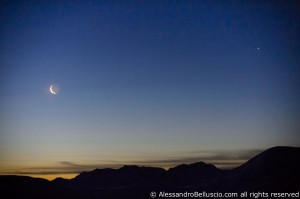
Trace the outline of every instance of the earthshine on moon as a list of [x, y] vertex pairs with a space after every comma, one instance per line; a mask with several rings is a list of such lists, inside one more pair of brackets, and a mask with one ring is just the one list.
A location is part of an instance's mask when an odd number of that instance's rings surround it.
[[58, 87], [54, 85], [51, 85], [49, 89], [50, 93], [56, 95], [58, 92]]

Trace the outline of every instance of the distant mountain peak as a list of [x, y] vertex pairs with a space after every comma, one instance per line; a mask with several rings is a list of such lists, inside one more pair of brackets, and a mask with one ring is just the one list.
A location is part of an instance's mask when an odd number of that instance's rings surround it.
[[123, 169], [134, 168], [139, 168], [141, 166], [133, 165], [124, 165], [124, 166], [119, 169]]
[[214, 170], [221, 170], [219, 169], [213, 165], [212, 164], [208, 164], [203, 162], [195, 162], [197, 163], [187, 164], [182, 164], [175, 167], [169, 169], [169, 171], [183, 169], [194, 169], [203, 170], [207, 169]]

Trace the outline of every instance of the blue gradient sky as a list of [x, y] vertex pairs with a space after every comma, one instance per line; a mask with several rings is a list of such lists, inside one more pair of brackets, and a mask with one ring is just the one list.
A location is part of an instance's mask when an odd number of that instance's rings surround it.
[[[29, 1], [25, 3], [9, 2], [1, 4], [0, 71], [1, 94], [0, 103], [1, 117], [0, 138], [0, 172], [20, 171], [25, 168], [46, 167], [59, 165], [63, 162], [71, 162], [77, 164], [105, 165], [134, 163], [140, 161], [151, 165], [151, 160], [194, 157], [192, 152], [198, 151], [198, 156], [205, 155], [205, 151], [236, 151], [262, 149], [278, 145], [299, 146], [299, 84], [300, 31], [299, 2], [294, 1], [103, 1]], [[59, 84], [60, 90], [59, 95], [51, 95], [48, 89], [51, 84]], [[166, 162], [165, 167], [171, 166]]]

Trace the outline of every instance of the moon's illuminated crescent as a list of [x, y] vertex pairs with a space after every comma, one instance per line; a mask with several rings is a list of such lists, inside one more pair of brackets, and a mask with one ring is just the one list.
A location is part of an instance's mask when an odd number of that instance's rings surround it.
[[52, 94], [58, 94], [54, 91], [53, 90], [53, 85], [51, 85], [49, 89]]

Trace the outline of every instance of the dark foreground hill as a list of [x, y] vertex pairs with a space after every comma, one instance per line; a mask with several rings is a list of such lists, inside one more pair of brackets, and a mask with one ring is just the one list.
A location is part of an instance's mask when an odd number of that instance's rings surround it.
[[300, 148], [288, 147], [274, 147], [263, 152], [237, 168], [230, 170], [225, 170], [219, 169], [212, 165], [201, 162], [188, 165], [182, 165], [166, 170], [160, 168], [131, 166], [125, 166], [119, 169], [98, 169], [88, 172], [83, 172], [73, 179], [56, 179], [52, 181], [28, 177], [16, 176], [0, 176], [1, 192], [0, 198], [76, 198], [150, 198], [150, 192], [155, 191], [158, 197], [159, 193], [165, 191], [166, 193], [177, 192], [217, 192], [221, 193], [232, 192], [241, 193], [245, 191], [249, 192], [266, 192], [294, 193], [300, 191]]

